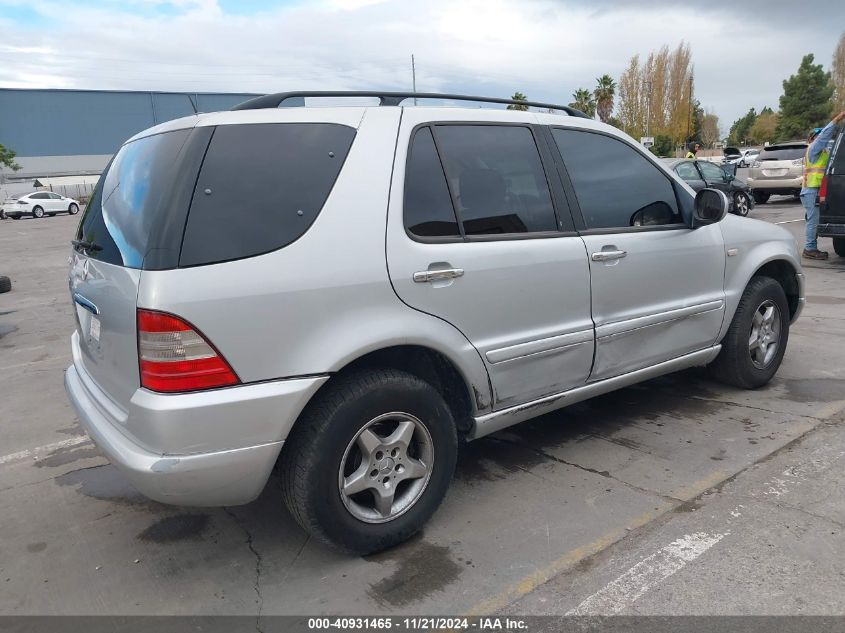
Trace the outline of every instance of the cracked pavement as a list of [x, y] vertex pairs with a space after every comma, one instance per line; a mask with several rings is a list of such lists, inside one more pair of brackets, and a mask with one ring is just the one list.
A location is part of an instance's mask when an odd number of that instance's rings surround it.
[[[405, 545], [365, 559], [340, 555], [307, 538], [285, 511], [275, 477], [255, 503], [235, 508], [179, 508], [154, 503], [136, 492], [82, 435], [61, 386], [73, 321], [66, 285], [67, 245], [76, 219], [60, 216], [39, 221], [0, 222], [0, 272], [13, 277], [14, 291], [0, 295], [0, 582], [0, 614], [225, 614], [255, 617], [255, 630], [262, 630], [262, 617], [277, 614], [361, 614], [564, 613], [578, 608], [609, 613], [841, 614], [845, 608], [845, 576], [842, 572], [845, 474], [845, 316], [845, 260], [835, 257], [806, 267], [808, 306], [791, 333], [785, 363], [771, 386], [752, 392], [723, 387], [699, 370], [664, 377], [553, 413], [465, 446], [447, 501], [420, 534]], [[779, 222], [801, 217], [802, 208], [786, 198], [752, 210], [752, 216]], [[785, 224], [797, 237], [803, 223]]]

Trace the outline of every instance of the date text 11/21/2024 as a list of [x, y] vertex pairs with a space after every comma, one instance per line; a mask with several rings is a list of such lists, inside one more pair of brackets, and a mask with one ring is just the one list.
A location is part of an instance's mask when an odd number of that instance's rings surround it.
[[321, 617], [323, 618], [308, 618], [308, 630], [365, 630], [369, 631], [384, 630], [410, 631], [421, 630], [431, 631], [436, 630], [450, 631], [467, 630], [505, 630], [518, 631], [527, 629], [527, 624], [523, 619], [506, 617], [400, 617]]

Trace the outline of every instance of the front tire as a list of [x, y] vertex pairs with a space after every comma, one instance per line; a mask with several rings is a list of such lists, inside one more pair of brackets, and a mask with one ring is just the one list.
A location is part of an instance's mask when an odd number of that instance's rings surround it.
[[286, 441], [280, 461], [284, 501], [295, 520], [315, 538], [340, 550], [356, 554], [374, 553], [402, 542], [419, 530], [442, 502], [454, 471], [458, 447], [456, 428], [451, 411], [438, 391], [420, 378], [398, 370], [384, 369], [358, 371], [332, 379], [308, 406]]
[[745, 289], [727, 333], [723, 339], [721, 352], [709, 367], [712, 376], [718, 380], [737, 387], [748, 389], [758, 388], [768, 383], [777, 371], [782, 361], [788, 341], [789, 329], [789, 308], [784, 290], [777, 281], [769, 277], [754, 277]]
[[754, 192], [753, 195], [754, 199], [757, 204], [765, 204], [769, 199], [771, 194], [759, 192]]
[[79, 212], [79, 208], [77, 204], [71, 204], [68, 209], [68, 213], [71, 215], [75, 215]]
[[845, 238], [833, 238], [833, 247], [836, 254], [842, 257], [845, 257]]
[[745, 218], [748, 214], [750, 209], [750, 201], [746, 194], [741, 192], [734, 193], [734, 209], [736, 214]]
[[42, 207], [38, 206], [37, 206], [33, 208], [33, 216], [36, 218], [43, 218], [44, 216], [44, 211]]

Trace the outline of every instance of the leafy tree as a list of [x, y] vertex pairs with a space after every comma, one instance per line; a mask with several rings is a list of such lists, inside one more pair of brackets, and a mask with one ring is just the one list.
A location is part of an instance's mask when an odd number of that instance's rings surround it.
[[659, 134], [654, 137], [655, 141], [653, 146], [649, 148], [655, 155], [663, 157], [671, 156], [674, 146], [672, 138], [668, 135], [664, 134]]
[[751, 108], [748, 113], [734, 122], [731, 127], [729, 132], [728, 143], [731, 145], [741, 145], [748, 141], [754, 141], [749, 138], [749, 133], [757, 117], [755, 109]]
[[777, 127], [779, 115], [775, 113], [769, 108], [765, 108], [756, 119], [749, 132], [749, 136], [754, 139], [754, 143], [762, 144], [769, 142], [774, 142], [777, 138]]
[[583, 112], [592, 118], [595, 118], [596, 108], [596, 103], [591, 92], [585, 88], [579, 88], [572, 94], [573, 102], [569, 103], [569, 106], [577, 109]]
[[599, 117], [602, 122], [607, 122], [613, 112], [616, 87], [616, 82], [608, 75], [606, 74], [596, 79], [597, 84], [593, 92], [593, 96]]
[[712, 148], [714, 145], [720, 138], [719, 119], [717, 115], [713, 113], [706, 113], [701, 118], [699, 137], [704, 147]]
[[813, 64], [814, 58], [813, 54], [804, 55], [797, 73], [783, 82], [784, 93], [780, 98], [780, 114], [777, 126], [778, 139], [805, 138], [809, 130], [828, 122], [832, 108], [831, 98], [834, 91], [830, 74], [824, 71], [821, 64]]
[[14, 171], [19, 171], [22, 167], [14, 161], [16, 154], [13, 150], [6, 148], [4, 145], [0, 144], [0, 166], [4, 166], [13, 170]]
[[[509, 110], [528, 111], [529, 109], [528, 105], [516, 104], [511, 104], [507, 106], [508, 111]], [[511, 98], [514, 101], [527, 101], [527, 97], [522, 92], [516, 91]]]

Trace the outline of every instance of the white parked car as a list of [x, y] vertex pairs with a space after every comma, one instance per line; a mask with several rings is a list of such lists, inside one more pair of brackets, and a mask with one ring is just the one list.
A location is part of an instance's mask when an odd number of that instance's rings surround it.
[[13, 196], [5, 200], [0, 207], [0, 217], [18, 219], [25, 215], [41, 218], [45, 215], [53, 216], [60, 212], [75, 215], [80, 211], [80, 204], [77, 200], [62, 196], [56, 193], [45, 191], [38, 191], [18, 196]]

